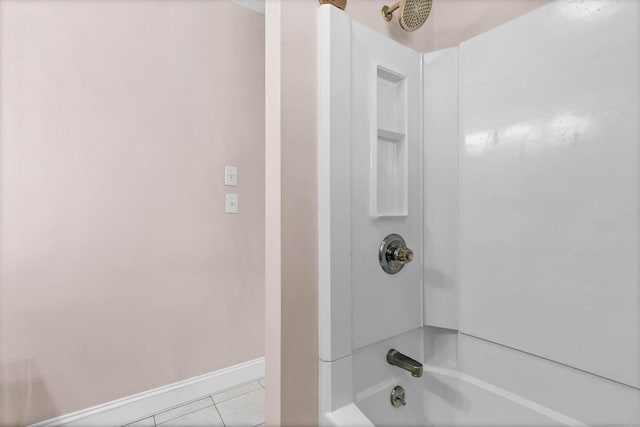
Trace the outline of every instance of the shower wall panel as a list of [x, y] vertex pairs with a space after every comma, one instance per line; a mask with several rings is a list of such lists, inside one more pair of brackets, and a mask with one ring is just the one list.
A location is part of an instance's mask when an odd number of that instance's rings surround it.
[[[352, 346], [356, 349], [422, 326], [422, 170], [421, 119], [422, 67], [420, 54], [356, 22], [352, 22], [351, 74], [351, 162], [349, 171], [331, 170], [338, 177], [346, 173], [351, 175], [351, 272]], [[415, 260], [398, 273], [391, 275], [384, 272], [379, 264], [378, 250], [383, 239], [391, 233], [401, 234], [415, 254]]]
[[458, 47], [424, 54], [423, 88], [424, 180], [424, 314], [424, 324], [443, 328], [458, 329], [457, 293], [457, 223], [458, 169], [457, 165], [458, 143]]
[[[422, 326], [422, 211], [422, 154], [421, 133], [422, 55], [370, 29], [350, 20], [348, 15], [328, 5], [319, 9], [320, 28], [332, 30], [320, 32], [320, 135], [318, 153], [319, 187], [319, 246], [320, 354], [321, 360], [328, 362], [349, 356], [352, 351], [409, 331]], [[401, 235], [414, 253], [414, 260], [396, 274], [387, 274], [380, 266], [379, 249], [384, 238], [393, 233]]]
[[638, 280], [639, 100], [639, 1], [600, 2], [558, 1], [460, 45], [460, 220], [459, 225], [460, 331], [584, 370], [635, 387], [640, 387], [640, 333], [640, 304]]

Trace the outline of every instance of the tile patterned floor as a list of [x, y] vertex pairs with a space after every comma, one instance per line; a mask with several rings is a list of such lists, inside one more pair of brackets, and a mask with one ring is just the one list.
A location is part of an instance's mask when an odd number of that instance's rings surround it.
[[233, 388], [159, 413], [126, 425], [125, 427], [263, 427], [265, 422], [265, 399], [264, 378], [260, 380], [238, 386]]

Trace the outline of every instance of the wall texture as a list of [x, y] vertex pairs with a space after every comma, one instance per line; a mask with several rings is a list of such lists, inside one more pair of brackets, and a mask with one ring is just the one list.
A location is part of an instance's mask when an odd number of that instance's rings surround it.
[[[25, 424], [88, 407], [262, 356], [264, 349], [264, 16], [226, 1], [147, 1], [1, 0], [0, 11], [0, 425]], [[240, 214], [224, 215], [223, 165], [239, 166]]]

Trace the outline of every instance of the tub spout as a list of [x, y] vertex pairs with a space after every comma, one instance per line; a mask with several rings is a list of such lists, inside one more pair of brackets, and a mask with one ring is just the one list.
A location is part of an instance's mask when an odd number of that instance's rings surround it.
[[388, 363], [399, 367], [411, 373], [412, 377], [421, 377], [423, 372], [423, 364], [405, 355], [394, 349], [390, 349], [387, 354], [387, 361]]

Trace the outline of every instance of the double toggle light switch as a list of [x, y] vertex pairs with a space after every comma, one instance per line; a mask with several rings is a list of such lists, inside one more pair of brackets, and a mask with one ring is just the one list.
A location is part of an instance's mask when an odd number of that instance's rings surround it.
[[[238, 193], [225, 193], [225, 213], [238, 213]], [[224, 184], [227, 186], [237, 186], [238, 178], [238, 172], [237, 167], [233, 166], [225, 166], [225, 175]]]

